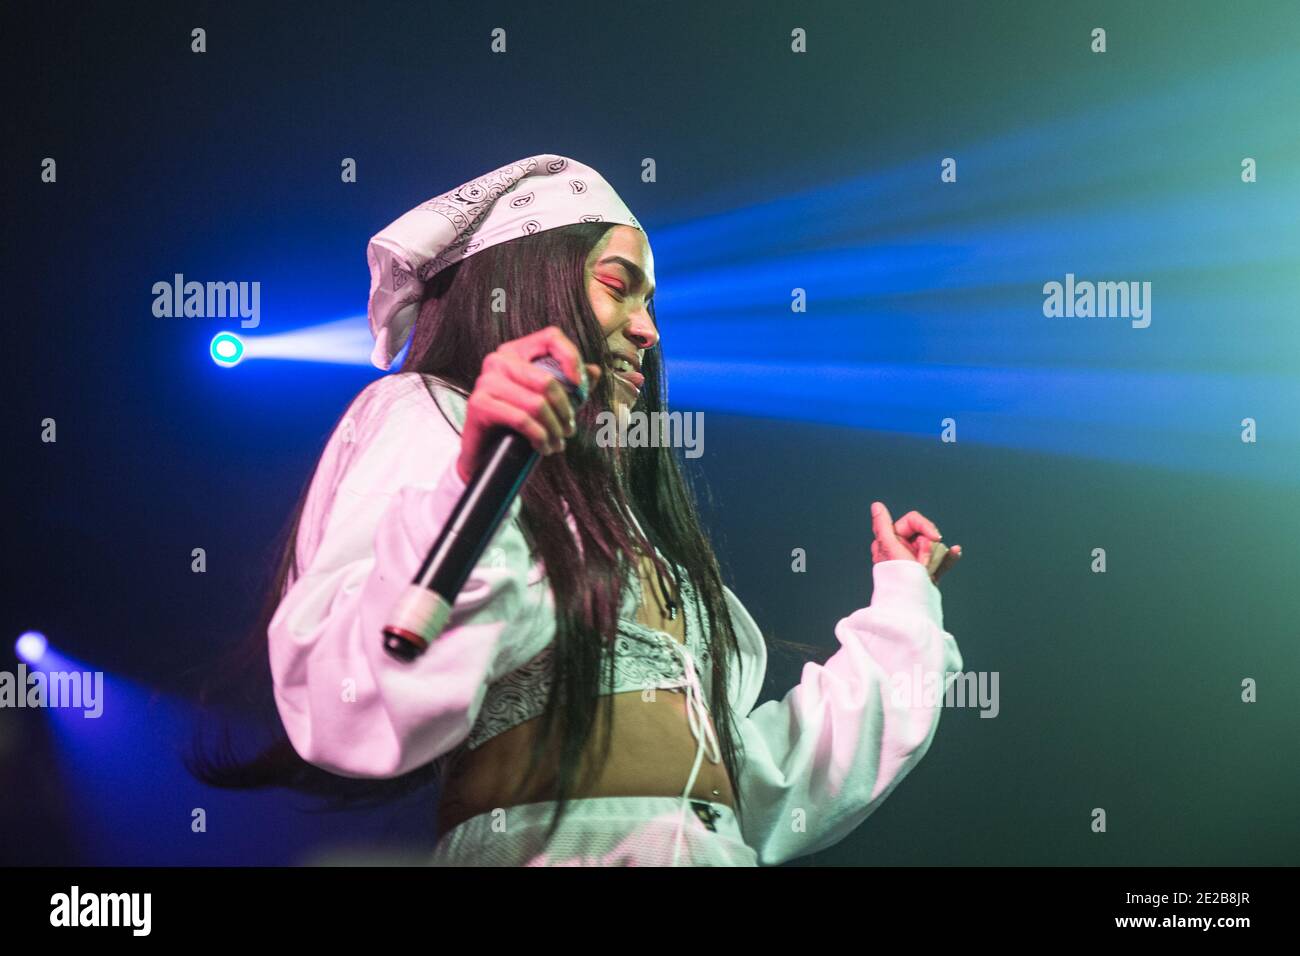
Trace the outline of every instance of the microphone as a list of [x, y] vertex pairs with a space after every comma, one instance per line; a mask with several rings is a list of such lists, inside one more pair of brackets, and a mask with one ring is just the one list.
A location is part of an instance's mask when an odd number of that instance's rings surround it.
[[[404, 663], [414, 662], [444, 630], [457, 596], [505, 517], [511, 505], [540, 456], [525, 437], [512, 429], [501, 427], [492, 430], [485, 441], [479, 465], [412, 582], [391, 615], [382, 633], [385, 652]], [[544, 355], [531, 363], [552, 374], [565, 389], [576, 412], [589, 395], [586, 386], [569, 382], [556, 359]]]

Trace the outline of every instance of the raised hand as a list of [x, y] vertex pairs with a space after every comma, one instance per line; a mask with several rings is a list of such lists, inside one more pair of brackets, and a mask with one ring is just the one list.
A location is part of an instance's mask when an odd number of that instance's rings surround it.
[[872, 521], [875, 538], [871, 550], [873, 563], [890, 560], [913, 560], [925, 565], [936, 586], [941, 577], [959, 561], [962, 555], [961, 545], [955, 545], [950, 549], [942, 543], [939, 529], [928, 518], [916, 511], [911, 511], [895, 522], [883, 502], [874, 502], [872, 506]]

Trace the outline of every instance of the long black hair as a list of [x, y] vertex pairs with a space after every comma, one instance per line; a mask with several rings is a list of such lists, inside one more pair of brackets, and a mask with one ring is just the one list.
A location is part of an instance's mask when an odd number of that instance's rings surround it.
[[[680, 593], [682, 573], [688, 576], [705, 614], [711, 636], [711, 712], [726, 769], [734, 783], [741, 754], [728, 699], [729, 667], [739, 656], [717, 559], [701, 528], [694, 497], [672, 448], [663, 447], [604, 448], [593, 439], [595, 416], [611, 407], [613, 388], [604, 334], [588, 299], [585, 277], [586, 260], [613, 224], [587, 222], [552, 229], [488, 247], [436, 274], [427, 284], [402, 370], [432, 376], [465, 393], [471, 391], [485, 357], [503, 343], [551, 325], [558, 326], [578, 347], [585, 362], [600, 363], [605, 372], [578, 416], [580, 426], [564, 453], [543, 457], [521, 492], [521, 524], [534, 555], [543, 565], [555, 599], [556, 625], [550, 693], [520, 791], [547, 758], [556, 760], [554, 832], [576, 787], [584, 753], [594, 729], [601, 690], [600, 663], [604, 644], [614, 637], [629, 562], [648, 557]], [[449, 764], [443, 758], [394, 779], [366, 780], [339, 777], [302, 761], [280, 729], [276, 739], [251, 759], [235, 758], [228, 734], [216, 755], [196, 751], [188, 762], [191, 772], [210, 785], [232, 788], [282, 786], [328, 798], [335, 807], [383, 801], [437, 781]], [[295, 543], [303, 499], [299, 501], [256, 629], [230, 663], [244, 688], [254, 661], [260, 661], [261, 687], [268, 685], [267, 626], [282, 595], [298, 574]], [[639, 410], [652, 414], [666, 409], [666, 384], [659, 348], [645, 351]], [[602, 750], [594, 763], [597, 769], [608, 759], [614, 708], [606, 706]], [[565, 503], [577, 526], [577, 543], [565, 517]], [[741, 794], [736, 790], [737, 811], [743, 813]], [[637, 533], [632, 514], [646, 534]]]

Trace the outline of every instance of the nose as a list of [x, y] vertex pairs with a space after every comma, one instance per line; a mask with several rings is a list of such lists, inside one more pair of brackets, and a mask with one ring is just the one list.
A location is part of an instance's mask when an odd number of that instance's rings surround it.
[[643, 308], [631, 316], [626, 334], [639, 350], [647, 350], [653, 348], [659, 341], [660, 337], [655, 324], [649, 313], [648, 309]]

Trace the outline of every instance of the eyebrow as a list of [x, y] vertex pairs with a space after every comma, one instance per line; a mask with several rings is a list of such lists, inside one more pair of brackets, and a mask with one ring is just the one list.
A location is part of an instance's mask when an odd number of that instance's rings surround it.
[[[647, 280], [644, 272], [639, 266], [622, 256], [612, 255], [599, 260], [597, 264], [616, 263], [625, 267], [632, 278], [634, 284], [644, 286]], [[646, 299], [653, 298], [655, 290], [652, 286]]]

